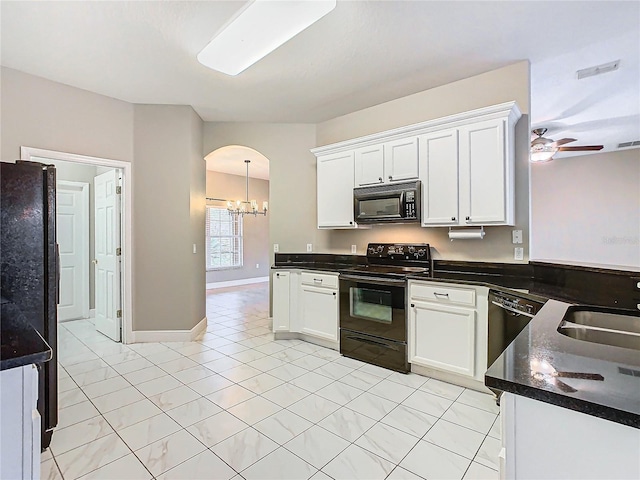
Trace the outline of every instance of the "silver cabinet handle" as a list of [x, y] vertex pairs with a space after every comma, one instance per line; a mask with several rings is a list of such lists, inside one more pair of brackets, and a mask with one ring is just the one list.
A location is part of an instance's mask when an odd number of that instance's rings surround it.
[[313, 281], [316, 283], [321, 283], [324, 281], [321, 279], [314, 278]]
[[383, 182], [383, 178], [381, 177], [379, 177], [379, 182]]
[[452, 216], [451, 219], [452, 221], [456, 221], [456, 217], [454, 216]]
[[394, 179], [393, 178], [391, 175], [388, 177], [390, 181]]
[[468, 223], [470, 220], [470, 216], [466, 216], [465, 219]]
[[438, 298], [449, 298], [449, 294], [448, 293], [444, 293], [434, 292], [434, 296], [436, 296]]

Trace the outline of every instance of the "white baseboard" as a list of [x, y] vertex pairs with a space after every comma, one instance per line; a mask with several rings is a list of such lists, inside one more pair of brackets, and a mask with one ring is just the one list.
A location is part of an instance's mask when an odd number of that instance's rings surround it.
[[206, 285], [206, 289], [215, 289], [236, 286], [251, 284], [267, 282], [269, 281], [269, 275], [264, 277], [256, 277], [250, 278], [231, 281], [218, 282], [208, 283]]
[[206, 329], [207, 323], [207, 317], [205, 317], [196, 325], [191, 330], [169, 330], [147, 331], [134, 331], [131, 343], [167, 342], [184, 342], [193, 341], [200, 333]]
[[89, 318], [95, 318], [96, 314], [96, 309], [89, 309]]

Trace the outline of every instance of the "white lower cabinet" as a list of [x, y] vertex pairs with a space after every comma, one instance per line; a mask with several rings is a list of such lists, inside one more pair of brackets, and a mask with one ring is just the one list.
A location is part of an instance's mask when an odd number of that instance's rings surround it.
[[0, 424], [0, 479], [40, 479], [41, 418], [37, 409], [38, 389], [38, 371], [36, 365], [28, 365], [0, 371]]
[[274, 332], [285, 332], [290, 330], [290, 272], [286, 271], [278, 271], [273, 273], [272, 280], [273, 301], [272, 299], [273, 329]]
[[336, 342], [338, 341], [338, 298], [337, 289], [302, 285], [300, 289], [300, 295], [299, 299], [300, 309], [300, 331], [305, 334]]
[[333, 349], [339, 349], [339, 316], [338, 273], [303, 270], [284, 270], [276, 269], [272, 276], [272, 282], [273, 296], [272, 300], [273, 330], [275, 334], [285, 334], [279, 338], [291, 338], [290, 333], [294, 336], [308, 340]]
[[409, 286], [408, 342], [409, 360], [414, 371], [473, 388], [482, 389], [487, 366], [488, 294], [488, 287], [451, 284], [435, 281], [418, 281], [410, 280]]
[[411, 304], [410, 315], [410, 320], [412, 336], [409, 346], [410, 363], [445, 370], [472, 377], [475, 375], [475, 349], [476, 327], [476, 313], [474, 309], [445, 305], [439, 305], [416, 301]]
[[636, 479], [640, 478], [640, 433], [637, 428], [617, 423], [591, 415], [511, 393], [505, 392], [501, 398], [502, 446], [500, 457], [500, 479]]

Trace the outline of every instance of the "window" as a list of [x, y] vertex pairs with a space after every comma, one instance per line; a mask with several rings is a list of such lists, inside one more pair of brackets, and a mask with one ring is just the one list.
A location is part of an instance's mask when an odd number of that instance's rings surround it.
[[206, 215], [206, 270], [213, 270], [243, 267], [243, 241], [242, 230], [243, 232], [242, 216], [238, 215], [232, 215], [225, 207], [215, 207], [207, 206]]

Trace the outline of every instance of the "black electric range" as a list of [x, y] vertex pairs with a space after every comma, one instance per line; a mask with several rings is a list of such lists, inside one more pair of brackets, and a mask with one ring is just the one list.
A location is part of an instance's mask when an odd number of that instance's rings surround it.
[[407, 276], [415, 274], [430, 274], [432, 270], [432, 262], [429, 244], [393, 244], [378, 243], [367, 245], [367, 264], [340, 270], [340, 352], [345, 356], [383, 367], [405, 373], [409, 372], [407, 345], [407, 321], [406, 296]]

